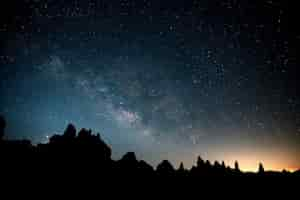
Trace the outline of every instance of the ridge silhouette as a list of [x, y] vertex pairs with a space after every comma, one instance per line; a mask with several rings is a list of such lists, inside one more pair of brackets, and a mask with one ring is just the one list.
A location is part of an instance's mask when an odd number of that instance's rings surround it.
[[163, 160], [155, 169], [144, 160], [138, 160], [134, 152], [128, 152], [119, 160], [114, 160], [111, 158], [112, 150], [102, 139], [99, 134], [93, 135], [91, 130], [82, 129], [77, 133], [75, 126], [70, 123], [62, 135], [53, 135], [46, 144], [32, 145], [29, 140], [6, 140], [3, 138], [6, 125], [4, 118], [0, 116], [0, 149], [1, 171], [5, 171], [10, 175], [21, 175], [29, 176], [42, 174], [46, 173], [54, 177], [66, 177], [70, 178], [79, 177], [125, 177], [148, 178], [184, 178], [215, 177], [233, 177], [246, 176], [255, 177], [300, 176], [300, 171], [292, 172], [285, 171], [279, 172], [271, 172], [265, 171], [262, 163], [259, 164], [257, 173], [251, 172], [242, 172], [239, 168], [238, 162], [236, 161], [233, 169], [225, 165], [225, 162], [220, 163], [216, 161], [212, 165], [209, 160], [204, 161], [199, 155], [195, 164], [191, 169], [186, 169], [182, 162], [177, 170], [168, 160]]

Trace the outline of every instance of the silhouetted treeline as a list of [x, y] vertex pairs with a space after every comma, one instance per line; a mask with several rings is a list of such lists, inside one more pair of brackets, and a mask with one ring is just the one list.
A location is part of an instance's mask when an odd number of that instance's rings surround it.
[[184, 167], [182, 162], [177, 170], [170, 162], [166, 160], [162, 161], [155, 169], [149, 164], [142, 160], [138, 160], [133, 152], [128, 152], [119, 160], [113, 160], [111, 157], [111, 149], [102, 139], [99, 134], [93, 135], [91, 130], [81, 129], [78, 133], [74, 125], [70, 124], [62, 135], [53, 135], [47, 144], [32, 145], [30, 141], [24, 140], [9, 141], [3, 139], [6, 124], [4, 118], [0, 116], [0, 148], [1, 170], [14, 175], [24, 175], [45, 176], [45, 174], [50, 176], [69, 177], [96, 177], [105, 177], [110, 176], [147, 178], [191, 178], [247, 176], [259, 177], [268, 176], [300, 176], [300, 171], [292, 173], [287, 171], [277, 172], [266, 172], [260, 162], [257, 173], [244, 173], [239, 168], [237, 161], [234, 168], [227, 167], [224, 162], [220, 163], [216, 161], [212, 164], [209, 160], [204, 160], [199, 156], [195, 165], [189, 170]]

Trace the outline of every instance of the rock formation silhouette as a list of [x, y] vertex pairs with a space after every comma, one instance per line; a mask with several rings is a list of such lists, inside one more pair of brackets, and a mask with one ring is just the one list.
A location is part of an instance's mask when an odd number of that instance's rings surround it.
[[265, 171], [262, 163], [259, 164], [259, 169], [257, 173], [245, 173], [240, 170], [238, 162], [236, 161], [233, 169], [225, 165], [224, 161], [220, 162], [216, 161], [212, 165], [210, 161], [204, 161], [200, 156], [197, 158], [196, 165], [186, 170], [182, 162], [177, 170], [168, 160], [163, 160], [155, 169], [144, 160], [138, 160], [134, 152], [128, 152], [119, 160], [114, 160], [111, 158], [112, 152], [111, 148], [103, 141], [99, 134], [94, 135], [91, 130], [82, 129], [77, 133], [74, 125], [69, 124], [62, 135], [53, 135], [46, 144], [32, 145], [30, 141], [26, 140], [20, 140], [12, 141], [3, 139], [6, 124], [4, 118], [0, 116], [0, 129], [1, 137], [0, 148], [1, 170], [11, 174], [34, 176], [38, 177], [45, 172], [51, 177], [66, 177], [70, 179], [82, 177], [93, 177], [99, 179], [106, 177], [125, 177], [130, 179], [134, 177], [142, 179], [147, 178], [165, 179], [171, 177], [197, 179], [201, 177], [250, 176], [250, 177], [285, 176], [300, 176], [299, 170], [293, 173], [288, 171], [278, 172], [269, 172]]

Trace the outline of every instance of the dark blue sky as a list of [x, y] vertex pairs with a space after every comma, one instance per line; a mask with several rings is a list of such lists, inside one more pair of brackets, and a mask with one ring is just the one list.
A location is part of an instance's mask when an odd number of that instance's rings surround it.
[[26, 0], [17, 2], [12, 1], [5, 9], [11, 12], [3, 15], [0, 29], [1, 43], [0, 94], [0, 113], [4, 115], [8, 122], [7, 138], [31, 138], [35, 143], [45, 142], [50, 135], [62, 132], [66, 125], [71, 122], [79, 128], [85, 127], [101, 133], [102, 137], [112, 146], [114, 157], [118, 158], [128, 151], [136, 151], [139, 158], [147, 160], [154, 164], [163, 159], [169, 159], [175, 164], [183, 160], [187, 166], [191, 166], [197, 155], [212, 160], [224, 160], [230, 164], [239, 159], [242, 170], [255, 170], [259, 161], [264, 162], [267, 169], [297, 168], [300, 164], [300, 124], [298, 84], [299, 45], [300, 33], [297, 29], [297, 15], [286, 1], [199, 0], [189, 1], [160, 1], [140, 0], [100, 1], [90, 0], [84, 1]]

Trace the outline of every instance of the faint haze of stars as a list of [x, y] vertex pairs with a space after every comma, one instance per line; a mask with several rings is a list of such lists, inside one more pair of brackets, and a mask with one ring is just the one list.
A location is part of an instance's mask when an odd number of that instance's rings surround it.
[[300, 34], [296, 27], [298, 16], [290, 2], [282, 1], [261, 1], [249, 2], [240, 0], [158, 1], [145, 0], [99, 1], [52, 1], [24, 0], [16, 2], [12, 0], [6, 7], [10, 12], [1, 19], [0, 28], [1, 44], [0, 59], [1, 63], [0, 74], [0, 113], [6, 117], [8, 122], [7, 138], [31, 138], [35, 143], [46, 141], [52, 134], [62, 132], [67, 123], [72, 122], [81, 127], [91, 128], [95, 131], [99, 131], [114, 149], [114, 157], [118, 157], [128, 151], [138, 151], [140, 157], [155, 164], [162, 159], [168, 159], [177, 164], [182, 160], [190, 167], [198, 153], [211, 160], [217, 159], [233, 163], [234, 159], [239, 159], [243, 168], [253, 170], [259, 161], [264, 161], [267, 169], [299, 168], [299, 133], [300, 125], [298, 85], [298, 54]]

